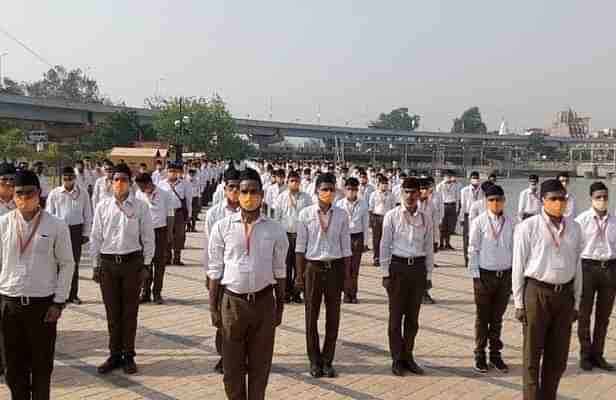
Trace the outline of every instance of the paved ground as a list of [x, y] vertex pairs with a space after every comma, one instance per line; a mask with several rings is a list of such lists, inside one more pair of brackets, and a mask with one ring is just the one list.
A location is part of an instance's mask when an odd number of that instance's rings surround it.
[[[344, 305], [335, 363], [340, 373], [339, 378], [315, 380], [308, 375], [305, 347], [303, 306], [287, 305], [282, 326], [277, 331], [273, 370], [267, 395], [267, 399], [353, 399], [366, 400], [411, 398], [416, 399], [485, 399], [496, 400], [521, 398], [521, 327], [513, 319], [512, 304], [507, 312], [504, 330], [504, 357], [512, 369], [506, 376], [493, 371], [483, 377], [472, 371], [474, 309], [471, 280], [464, 274], [461, 252], [448, 252], [436, 256], [441, 267], [435, 270], [433, 295], [438, 304], [421, 307], [421, 326], [416, 345], [416, 360], [427, 369], [424, 377], [395, 377], [391, 375], [387, 339], [387, 299], [380, 285], [379, 270], [368, 264], [371, 254], [366, 255], [360, 275], [360, 305]], [[99, 289], [90, 279], [91, 270], [87, 261], [80, 271], [81, 296], [85, 304], [67, 307], [60, 324], [52, 389], [52, 399], [224, 399], [222, 377], [211, 371], [217, 359], [214, 348], [214, 331], [210, 326], [201, 260], [201, 233], [189, 235], [184, 267], [171, 267], [167, 269], [164, 293], [168, 305], [146, 305], [141, 307], [137, 343], [139, 374], [128, 377], [120, 371], [104, 377], [98, 376], [95, 367], [107, 357], [107, 336], [104, 310]], [[582, 373], [577, 366], [577, 338], [572, 343], [568, 369], [561, 385], [561, 399], [613, 399], [616, 388], [616, 375], [598, 372]], [[607, 360], [616, 361], [616, 323], [612, 323], [607, 344]], [[3, 384], [0, 388], [0, 399], [10, 398]]]

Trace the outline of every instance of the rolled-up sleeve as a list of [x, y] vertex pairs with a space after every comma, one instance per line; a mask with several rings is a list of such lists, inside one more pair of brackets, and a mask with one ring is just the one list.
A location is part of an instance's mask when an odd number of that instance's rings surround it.
[[95, 267], [100, 265], [100, 250], [102, 246], [103, 239], [102, 216], [103, 208], [98, 205], [95, 210], [92, 227], [90, 234], [89, 246], [90, 250], [90, 254], [92, 262]]
[[307, 242], [308, 238], [308, 230], [303, 212], [301, 212], [298, 219], [297, 228], [296, 247], [295, 249], [296, 253], [306, 253]]
[[481, 235], [480, 220], [481, 219], [477, 218], [471, 222], [470, 227], [469, 237], [468, 252], [469, 261], [468, 266], [468, 271], [472, 278], [480, 278], [480, 252], [482, 239]]
[[527, 224], [521, 224], [515, 232], [514, 235], [513, 258], [512, 273], [512, 288], [515, 307], [520, 309], [524, 308], [524, 300], [523, 298], [525, 278], [524, 274], [527, 263], [527, 260], [529, 252], [529, 241], [527, 237]]
[[54, 246], [54, 253], [55, 261], [58, 266], [57, 284], [54, 294], [54, 301], [58, 303], [64, 303], [69, 293], [70, 288], [75, 266], [73, 255], [69, 230], [67, 225], [63, 223], [58, 223], [57, 226], [56, 240]]
[[208, 249], [208, 256], [209, 260], [207, 273], [209, 278], [212, 280], [218, 280], [222, 279], [224, 268], [224, 247], [225, 247], [223, 238], [221, 222], [226, 220], [222, 220], [215, 223], [210, 234]]
[[383, 225], [381, 242], [380, 247], [380, 264], [382, 269], [383, 277], [389, 277], [389, 269], [392, 255], [393, 233], [394, 230], [393, 223], [392, 213], [387, 213], [384, 218]]
[[272, 260], [273, 262], [273, 274], [276, 279], [286, 279], [286, 259], [288, 251], [289, 245], [288, 239], [286, 233], [282, 227], [283, 226], [279, 226], [278, 233], [277, 237], [274, 243], [273, 256]]
[[341, 232], [341, 248], [343, 257], [351, 257], [352, 255], [350, 235], [349, 225], [349, 221], [344, 211], [341, 212], [342, 216], [341, 221], [342, 221]]
[[433, 240], [433, 233], [434, 227], [430, 218], [427, 215], [425, 219], [427, 228], [426, 233], [424, 240], [424, 250], [426, 254], [426, 262], [427, 280], [431, 280], [434, 264], [434, 248], [432, 240]]

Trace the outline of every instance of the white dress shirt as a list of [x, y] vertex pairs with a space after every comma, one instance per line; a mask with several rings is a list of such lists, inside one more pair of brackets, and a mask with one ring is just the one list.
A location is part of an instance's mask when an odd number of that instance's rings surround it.
[[173, 183], [166, 179], [162, 181], [158, 186], [162, 189], [168, 192], [170, 195], [171, 206], [175, 209], [182, 208], [182, 201], [180, 200], [185, 200], [187, 211], [187, 215], [189, 219], [192, 214], [192, 186], [188, 183], [182, 180], [178, 179]]
[[456, 203], [460, 201], [460, 192], [456, 183], [447, 183], [443, 182], [438, 185], [436, 189], [441, 195], [443, 203]]
[[14, 201], [14, 200], [11, 199], [10, 201], [6, 202], [4, 200], [0, 199], [0, 216], [4, 215], [10, 212], [16, 208]]
[[113, 197], [112, 186], [111, 180], [108, 180], [106, 176], [97, 179], [94, 185], [92, 197], [92, 206], [94, 210], [100, 202], [105, 199]]
[[280, 194], [286, 190], [286, 186], [282, 185], [274, 184], [269, 186], [265, 193], [264, 201], [267, 206], [271, 208], [274, 208], [274, 204], [279, 195]]
[[480, 215], [487, 210], [486, 205], [486, 201], [485, 199], [481, 199], [472, 203], [469, 210], [469, 223], [471, 222]]
[[224, 218], [216, 223], [212, 230], [209, 242], [209, 267], [207, 272], [210, 279], [217, 280], [230, 291], [241, 294], [258, 292], [267, 286], [276, 284], [276, 280], [286, 278], [286, 259], [289, 243], [285, 232], [281, 225], [264, 216], [260, 216], [253, 226], [249, 241], [247, 241], [245, 228], [241, 216], [241, 211]]
[[65, 222], [68, 226], [77, 225], [83, 225], [83, 230], [82, 235], [87, 238], [91, 232], [92, 216], [92, 212], [89, 194], [78, 185], [74, 185], [72, 190], [68, 191], [64, 186], [60, 186], [53, 189], [48, 196], [46, 204], [46, 211]]
[[521, 220], [524, 214], [538, 215], [541, 211], [542, 203], [540, 199], [538, 189], [533, 193], [529, 187], [521, 192], [520, 193], [518, 205], [518, 215]]
[[364, 237], [364, 242], [368, 243], [369, 218], [369, 214], [367, 202], [358, 198], [355, 202], [351, 202], [346, 198], [339, 200], [336, 204], [337, 207], [345, 211], [348, 217], [349, 223], [349, 233], [354, 234], [363, 233]]
[[129, 194], [128, 198], [121, 204], [113, 197], [105, 199], [96, 207], [90, 239], [90, 250], [92, 259], [98, 263], [100, 254], [117, 255], [124, 255], [139, 251], [143, 252], [145, 266], [150, 264], [154, 254], [154, 233], [150, 211], [146, 203]]
[[309, 181], [305, 180], [303, 180], [300, 187], [300, 190], [310, 195], [311, 197], [315, 192], [315, 181], [313, 180]]
[[[574, 279], [575, 310], [579, 310], [582, 290], [582, 280], [581, 255], [583, 243], [582, 231], [578, 223], [571, 218], [563, 218], [560, 231], [564, 230], [561, 234], [556, 232], [556, 228], [547, 220], [547, 216], [543, 210], [541, 214], [528, 218], [517, 226], [514, 236], [512, 283], [513, 295], [516, 308], [524, 308], [523, 295], [526, 276], [550, 284], [564, 284]], [[559, 249], [554, 243], [554, 238], [560, 237], [560, 244]]]
[[155, 185], [152, 193], [148, 194], [138, 190], [135, 196], [138, 199], [146, 203], [151, 215], [153, 230], [167, 226], [167, 217], [173, 215], [174, 215], [174, 209], [171, 202], [171, 194]]
[[225, 199], [223, 202], [216, 204], [207, 210], [205, 222], [204, 237], [204, 255], [203, 262], [204, 268], [207, 274], [209, 260], [209, 256], [208, 252], [209, 246], [209, 238], [212, 230], [215, 223], [232, 214], [239, 212], [239, 207], [237, 208], [232, 207], [228, 204], [228, 200]]
[[376, 188], [372, 184], [368, 183], [366, 185], [362, 185], [362, 184], [359, 185], [359, 189], [358, 196], [362, 199], [367, 203], [369, 203], [372, 193], [375, 192]]
[[[433, 226], [433, 243], [439, 243], [440, 239], [440, 233], [439, 224], [442, 218], [440, 213], [434, 204], [434, 203], [430, 197], [424, 202], [418, 199], [418, 207], [420, 211], [427, 215], [431, 217]], [[442, 208], [442, 202], [441, 205]]]
[[470, 214], [470, 208], [473, 202], [485, 198], [484, 194], [479, 185], [476, 187], [471, 184], [463, 188], [461, 192], [461, 204], [460, 221], [464, 221], [464, 214]]
[[151, 179], [152, 177], [152, 182], [156, 185], [158, 185], [162, 180], [166, 179], [166, 174], [164, 170], [160, 170], [156, 169], [152, 174]]
[[217, 187], [215, 192], [213, 196], [212, 205], [218, 204], [222, 202], [224, 199], [224, 183], [220, 183]]
[[427, 273], [427, 279], [431, 280], [434, 259], [433, 236], [433, 226], [431, 216], [425, 214], [418, 209], [412, 215], [402, 206], [398, 206], [386, 214], [383, 223], [383, 233], [381, 241], [380, 254], [380, 263], [384, 277], [389, 277], [390, 266], [392, 255], [405, 258], [426, 256], [425, 264]]
[[49, 184], [47, 176], [43, 175], [39, 175], [37, 174], [39, 181], [41, 193], [41, 197], [47, 197], [49, 194]]
[[480, 268], [485, 270], [496, 271], [501, 271], [511, 269], [512, 265], [513, 249], [513, 242], [515, 223], [512, 218], [504, 215], [498, 216], [488, 210], [482, 213], [470, 223], [468, 252], [469, 258], [469, 262], [468, 266], [470, 275], [474, 278], [480, 278]]
[[582, 231], [583, 247], [581, 258], [602, 261], [616, 259], [616, 217], [607, 213], [602, 219], [597, 213], [592, 207], [579, 215], [575, 220], [580, 226]]
[[319, 204], [314, 204], [303, 209], [300, 213], [299, 217], [296, 244], [296, 253], [304, 253], [306, 260], [319, 261], [328, 261], [341, 258], [352, 256], [351, 248], [348, 217], [345, 211], [333, 205], [330, 208], [327, 213], [329, 223], [326, 232], [322, 229], [319, 215], [320, 211]]
[[384, 192], [377, 190], [371, 194], [369, 202], [369, 211], [374, 214], [383, 216], [389, 211], [395, 207], [395, 200], [393, 195], [389, 192]]
[[74, 263], [69, 230], [65, 223], [43, 210], [40, 211], [40, 223], [28, 247], [20, 255], [17, 224], [22, 226], [23, 238], [24, 242], [32, 233], [38, 216], [26, 223], [18, 209], [0, 217], [0, 263], [1, 267], [0, 276], [0, 294], [12, 297], [45, 297], [54, 295], [54, 302], [64, 303], [70, 289], [74, 268]]
[[568, 192], [566, 196], [567, 196], [567, 206], [565, 211], [563, 215], [567, 217], [575, 218], [577, 215], [576, 198], [573, 192]]
[[312, 205], [312, 197], [307, 193], [299, 191], [293, 195], [288, 189], [278, 195], [273, 205], [274, 211], [274, 220], [280, 223], [287, 233], [297, 233], [297, 225], [300, 211], [306, 207]]

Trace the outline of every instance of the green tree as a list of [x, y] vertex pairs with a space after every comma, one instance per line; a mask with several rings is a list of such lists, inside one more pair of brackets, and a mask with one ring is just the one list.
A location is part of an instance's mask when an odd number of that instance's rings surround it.
[[453, 126], [451, 132], [454, 133], [477, 133], [484, 134], [488, 131], [486, 125], [482, 121], [481, 114], [479, 108], [475, 106], [470, 108], [463, 113], [461, 117], [454, 120]]
[[[179, 143], [185, 146], [183, 151], [198, 152], [205, 152], [210, 158], [240, 159], [245, 158], [250, 151], [250, 145], [236, 134], [236, 129], [233, 119], [224, 102], [219, 96], [215, 95], [211, 99], [201, 98], [171, 98], [164, 101], [158, 106], [159, 112], [156, 117], [154, 125], [160, 139], [172, 144]], [[184, 120], [182, 133], [175, 121]], [[182, 110], [180, 113], [180, 100], [182, 104]]]
[[58, 65], [46, 72], [41, 80], [34, 82], [25, 84], [27, 96], [60, 98], [85, 103], [103, 103], [105, 99], [100, 94], [98, 84], [95, 80], [89, 77], [79, 68], [68, 70], [62, 66]]
[[33, 153], [33, 147], [26, 143], [26, 138], [24, 132], [19, 129], [12, 128], [10, 129], [4, 129], [0, 130], [0, 153], [3, 160], [10, 160], [27, 159], [31, 157]]
[[369, 128], [395, 130], [407, 130], [412, 131], [418, 128], [420, 124], [420, 116], [415, 114], [409, 116], [408, 108], [403, 107], [392, 110], [389, 114], [381, 113], [376, 121], [371, 121], [369, 124]]
[[102, 123], [96, 126], [95, 132], [82, 138], [81, 143], [87, 151], [93, 151], [106, 150], [110, 149], [114, 146], [124, 146], [131, 145], [135, 142], [141, 140], [156, 140], [156, 134], [151, 127], [142, 126], [137, 115], [134, 111], [120, 111], [112, 114]]
[[3, 79], [3, 85], [0, 85], [0, 94], [17, 95], [21, 95], [21, 96], [25, 95], [25, 85], [12, 80], [12, 79], [5, 77]]

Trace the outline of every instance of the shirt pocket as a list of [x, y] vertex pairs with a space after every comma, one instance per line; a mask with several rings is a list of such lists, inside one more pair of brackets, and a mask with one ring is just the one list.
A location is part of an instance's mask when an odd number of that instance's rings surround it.
[[33, 253], [40, 255], [48, 255], [51, 249], [52, 241], [50, 236], [46, 234], [36, 234], [33, 245]]

